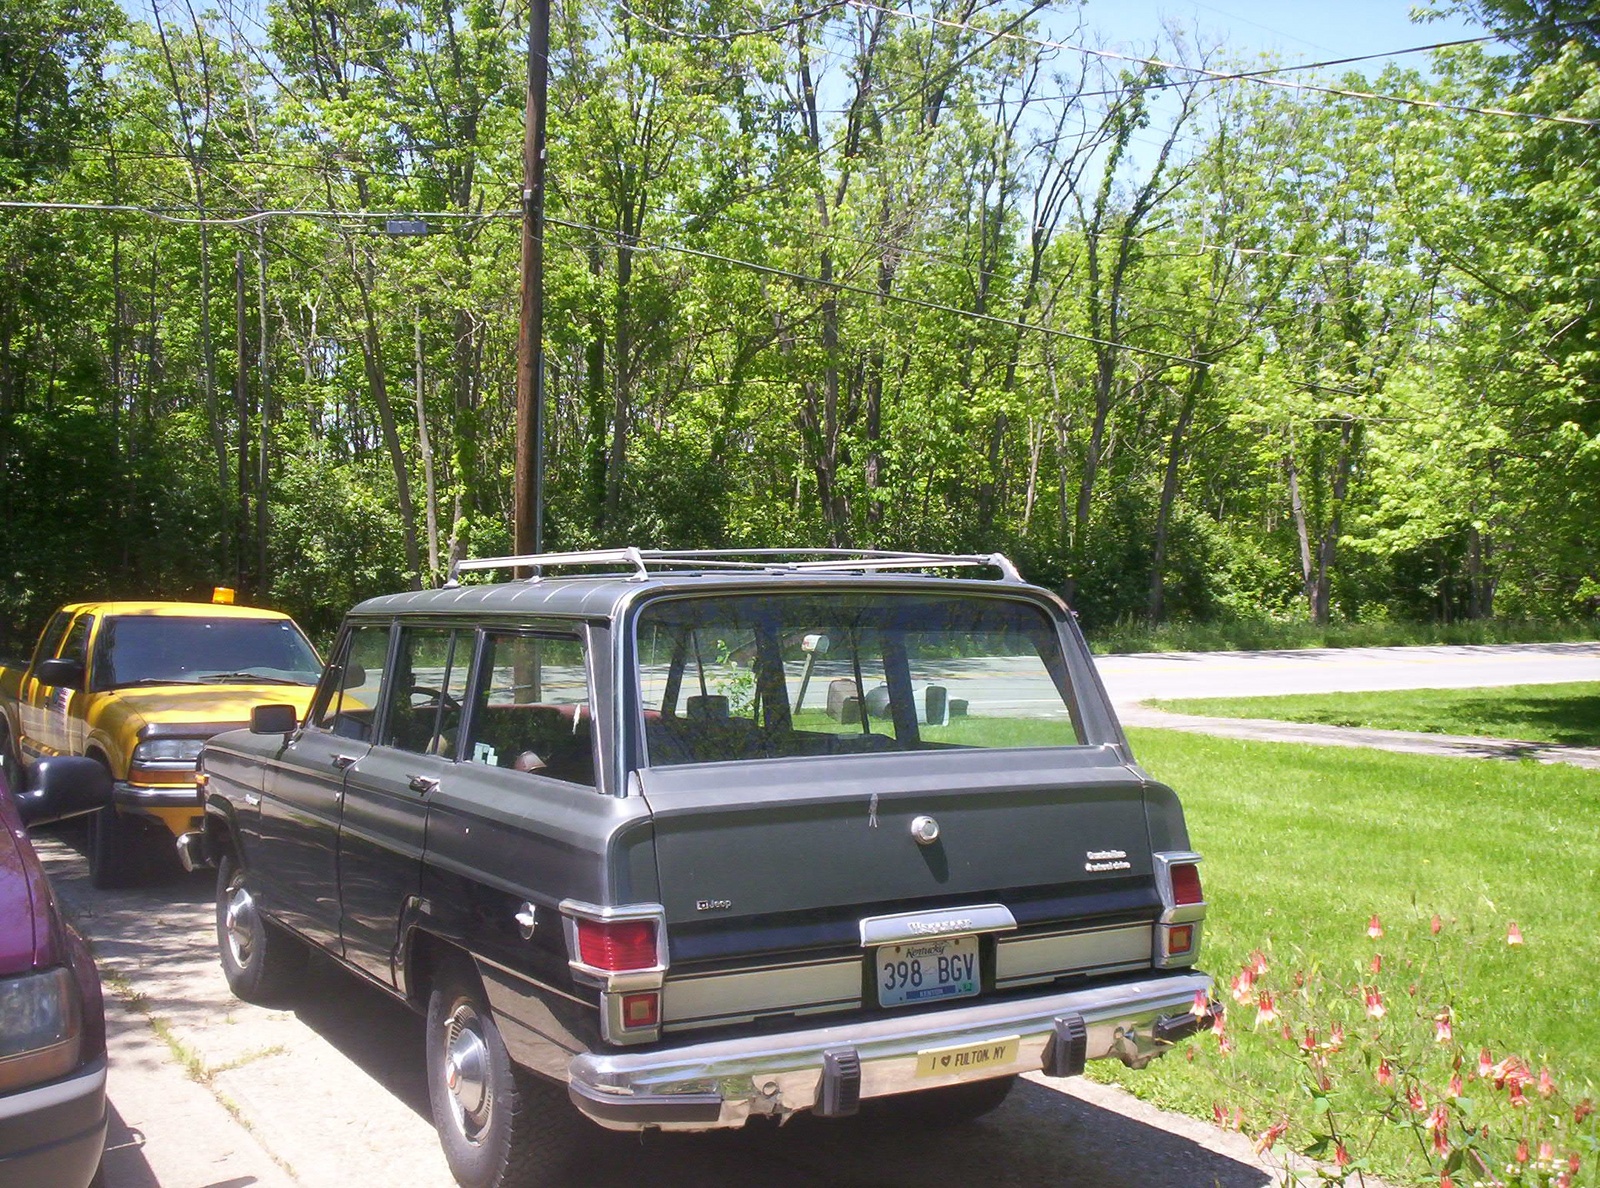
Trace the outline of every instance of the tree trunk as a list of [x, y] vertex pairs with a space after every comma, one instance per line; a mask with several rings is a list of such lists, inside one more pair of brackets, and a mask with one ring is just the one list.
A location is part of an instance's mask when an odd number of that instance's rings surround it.
[[1209, 371], [1207, 367], [1191, 368], [1190, 383], [1186, 386], [1180, 411], [1171, 433], [1155, 531], [1147, 615], [1152, 627], [1160, 622], [1164, 614], [1164, 573], [1167, 543], [1172, 510], [1176, 499], [1186, 434], [1191, 423]]
[[409, 472], [388, 391], [381, 350], [381, 340], [377, 321], [366, 286], [358, 281], [364, 324], [364, 332], [361, 340], [363, 359], [368, 381], [378, 410], [381, 433], [390, 458], [396, 483], [398, 508], [401, 516], [406, 561], [411, 589], [421, 589], [420, 560], [415, 511], [409, 487]]

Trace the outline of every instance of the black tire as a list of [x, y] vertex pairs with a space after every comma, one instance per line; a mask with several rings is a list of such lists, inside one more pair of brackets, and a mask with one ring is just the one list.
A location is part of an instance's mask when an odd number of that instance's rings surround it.
[[4, 778], [13, 796], [22, 792], [22, 772], [20, 759], [13, 742], [9, 728], [3, 719], [0, 719], [0, 773]]
[[305, 966], [308, 951], [306, 945], [287, 931], [265, 919], [257, 909], [245, 881], [245, 870], [232, 853], [221, 858], [218, 871], [216, 913], [216, 927], [220, 961], [226, 979], [235, 996], [251, 1003], [275, 1003], [283, 998]]
[[426, 1029], [427, 1080], [434, 1122], [451, 1172], [462, 1188], [500, 1188], [509, 1184], [529, 1188], [583, 1182], [571, 1178], [584, 1138], [599, 1136], [570, 1103], [563, 1089], [517, 1068], [510, 1060], [475, 973], [461, 963], [444, 969], [429, 998]]
[[1017, 1081], [1017, 1076], [1007, 1076], [913, 1092], [872, 1102], [871, 1116], [896, 1124], [931, 1129], [965, 1125], [993, 1111], [1004, 1103]]
[[114, 805], [106, 805], [88, 817], [87, 855], [92, 885], [99, 889], [119, 889], [133, 886], [140, 882], [143, 869], [141, 858], [142, 832], [135, 823], [123, 818]]

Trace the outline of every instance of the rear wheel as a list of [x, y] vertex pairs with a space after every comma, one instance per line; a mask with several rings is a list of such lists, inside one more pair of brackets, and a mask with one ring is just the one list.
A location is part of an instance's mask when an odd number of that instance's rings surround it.
[[568, 1183], [586, 1126], [561, 1089], [517, 1068], [510, 1059], [475, 973], [461, 964], [446, 969], [429, 997], [426, 1034], [427, 1078], [434, 1122], [452, 1174], [463, 1188], [495, 1188], [516, 1183], [527, 1188]]
[[879, 1100], [873, 1104], [875, 1116], [899, 1124], [931, 1128], [963, 1125], [990, 1113], [1004, 1103], [1018, 1079], [1014, 1075], [925, 1090]]
[[219, 864], [217, 889], [216, 926], [221, 964], [228, 984], [236, 996], [248, 1002], [269, 1003], [282, 998], [304, 966], [308, 952], [305, 944], [261, 915], [245, 880], [245, 870], [234, 855], [228, 853]]

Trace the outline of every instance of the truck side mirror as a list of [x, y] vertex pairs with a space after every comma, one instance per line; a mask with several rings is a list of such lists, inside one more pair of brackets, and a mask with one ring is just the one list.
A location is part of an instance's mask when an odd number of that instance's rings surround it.
[[297, 727], [298, 723], [297, 711], [294, 706], [286, 704], [255, 705], [251, 710], [250, 723], [250, 733], [267, 735], [292, 733]]
[[83, 660], [63, 657], [43, 660], [34, 669], [33, 674], [40, 683], [49, 687], [63, 687], [75, 690], [81, 690], [84, 682], [85, 670]]
[[97, 811], [112, 802], [112, 778], [110, 772], [97, 760], [72, 756], [54, 756], [39, 759], [28, 767], [22, 792], [14, 797], [23, 821], [30, 826], [45, 824]]

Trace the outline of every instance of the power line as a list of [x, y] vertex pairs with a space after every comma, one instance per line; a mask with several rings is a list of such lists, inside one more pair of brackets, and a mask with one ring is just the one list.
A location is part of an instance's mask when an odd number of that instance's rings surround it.
[[853, 7], [880, 12], [900, 19], [918, 21], [941, 27], [1001, 37], [1045, 48], [1086, 55], [1103, 59], [1170, 70], [1186, 71], [1214, 82], [1242, 80], [1289, 90], [1312, 92], [1340, 97], [1380, 101], [1456, 114], [1473, 114], [1590, 127], [1600, 126], [1600, 120], [1580, 117], [1465, 105], [1300, 82], [1253, 72], [1221, 72], [1202, 67], [1050, 40], [1009, 32], [998, 32], [964, 22], [892, 9], [866, 0], [845, 0]]

